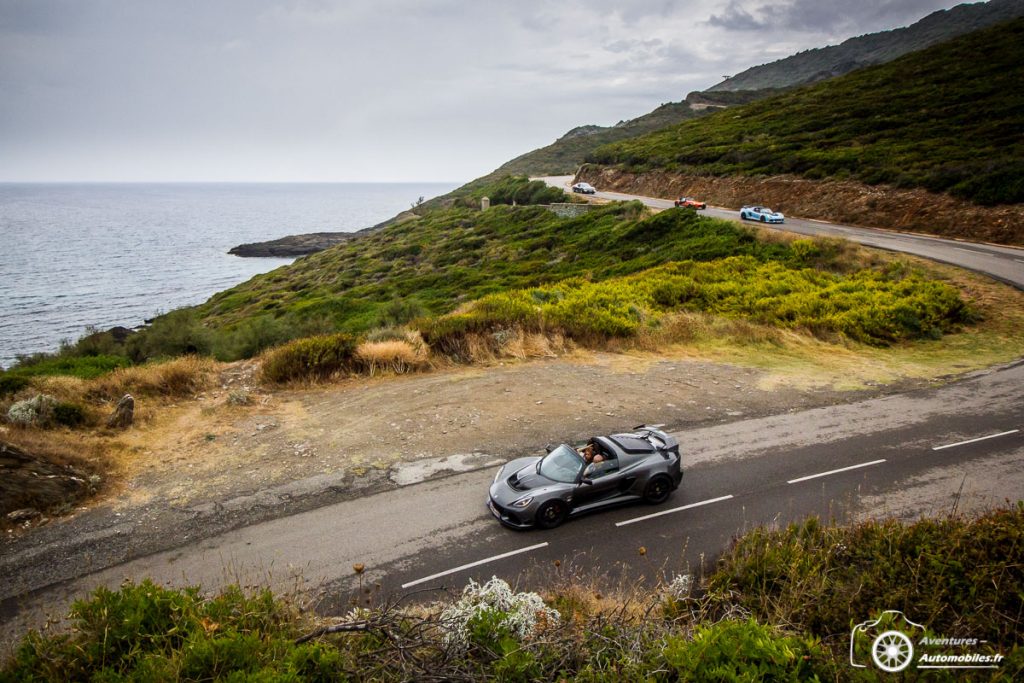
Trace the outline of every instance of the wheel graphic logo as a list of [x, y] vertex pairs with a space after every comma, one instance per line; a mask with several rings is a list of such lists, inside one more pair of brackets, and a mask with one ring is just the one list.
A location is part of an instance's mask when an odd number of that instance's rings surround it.
[[913, 657], [914, 650], [910, 639], [900, 631], [891, 630], [882, 633], [873, 642], [871, 649], [871, 655], [874, 662], [881, 670], [888, 672], [899, 672], [908, 667]]

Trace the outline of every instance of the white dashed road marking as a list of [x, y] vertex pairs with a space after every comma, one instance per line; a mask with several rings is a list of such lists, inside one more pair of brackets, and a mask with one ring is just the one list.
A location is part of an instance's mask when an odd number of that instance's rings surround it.
[[450, 569], [419, 579], [404, 584], [400, 587], [404, 589], [468, 569], [516, 555], [546, 547], [550, 544], [546, 542], [497, 555]]
[[732, 494], [720, 497], [690, 504], [675, 508], [628, 520], [617, 522], [614, 526], [619, 527], [677, 512], [701, 506], [726, 500], [733, 498]]
[[813, 479], [827, 476], [852, 470], [872, 466], [886, 462], [885, 458], [873, 461], [859, 464], [815, 474], [787, 481], [788, 484], [793, 484]]
[[1011, 430], [963, 441], [944, 445], [936, 446], [931, 449], [936, 451], [977, 442], [990, 439], [1008, 435], [1018, 433], [1018, 429]]

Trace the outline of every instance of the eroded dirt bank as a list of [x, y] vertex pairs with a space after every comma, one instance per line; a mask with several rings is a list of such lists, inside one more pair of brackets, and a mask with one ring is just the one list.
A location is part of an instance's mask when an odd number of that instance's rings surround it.
[[872, 186], [850, 181], [815, 181], [783, 175], [764, 178], [742, 177], [705, 177], [662, 172], [635, 174], [615, 168], [587, 164], [581, 168], [573, 182], [586, 181], [601, 189], [664, 198], [693, 195], [711, 204], [738, 209], [742, 205], [760, 203], [787, 214], [841, 223], [936, 234], [942, 236], [1013, 245], [1024, 245], [1024, 205], [982, 207], [947, 195], [912, 189], [899, 189], [885, 185]]

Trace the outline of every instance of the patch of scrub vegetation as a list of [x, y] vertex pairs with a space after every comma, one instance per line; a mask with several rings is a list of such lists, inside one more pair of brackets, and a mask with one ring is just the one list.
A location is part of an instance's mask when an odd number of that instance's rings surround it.
[[858, 270], [845, 275], [742, 256], [703, 262], [675, 262], [625, 277], [593, 282], [577, 279], [564, 281], [556, 285], [488, 295], [459, 312], [422, 322], [421, 332], [430, 345], [456, 355], [465, 355], [466, 337], [517, 328], [532, 332], [554, 332], [585, 343], [617, 337], [634, 337], [662, 326], [672, 313], [697, 312], [744, 319], [759, 325], [801, 329], [823, 338], [840, 337], [872, 345], [883, 345], [913, 339], [938, 337], [974, 319], [955, 287], [926, 279], [919, 273], [908, 273], [896, 263], [886, 270]]
[[898, 609], [936, 635], [978, 639], [1010, 656], [1004, 671], [1012, 681], [1024, 671], [1024, 616], [1020, 610], [1024, 587], [1024, 502], [1014, 507], [993, 511], [975, 519], [956, 517], [925, 519], [907, 526], [896, 521], [871, 521], [849, 526], [828, 526], [813, 518], [775, 530], [761, 528], [744, 535], [720, 561], [708, 582], [708, 600], [721, 606], [738, 607], [759, 621], [788, 624], [800, 631], [821, 634], [839, 647], [848, 639], [851, 625], [865, 621], [881, 608]]
[[696, 175], [774, 175], [786, 172], [812, 179], [853, 179], [870, 184], [882, 183], [946, 193], [984, 205], [1024, 203], [1024, 125], [1020, 116], [1024, 97], [1019, 84], [1024, 80], [1024, 20], [1015, 20], [904, 56], [885, 65], [862, 69], [839, 78], [663, 129], [652, 134], [598, 148], [587, 159], [593, 163], [623, 166], [634, 172], [665, 170]]
[[884, 608], [898, 608], [937, 637], [983, 639], [979, 652], [1004, 654], [1005, 660], [989, 674], [994, 680], [1014, 681], [1024, 670], [1024, 639], [1018, 600], [1024, 588], [1024, 509], [1020, 505], [974, 518], [950, 517], [903, 525], [896, 522], [871, 522], [850, 526], [826, 526], [813, 519], [778, 530], [756, 529], [737, 540], [708, 576], [673, 575], [654, 585], [601, 586], [599, 595], [592, 580], [564, 568], [542, 573], [533, 582], [548, 585], [541, 593], [516, 592], [498, 578], [481, 585], [471, 582], [460, 596], [428, 605], [398, 607], [393, 603], [354, 609], [341, 619], [319, 619], [265, 590], [249, 594], [232, 587], [208, 598], [197, 588], [174, 590], [145, 581], [112, 591], [102, 588], [72, 606], [69, 632], [29, 633], [0, 674], [0, 680], [341, 680], [650, 681], [873, 680], [876, 670], [857, 671], [849, 666], [850, 626], [878, 616]]

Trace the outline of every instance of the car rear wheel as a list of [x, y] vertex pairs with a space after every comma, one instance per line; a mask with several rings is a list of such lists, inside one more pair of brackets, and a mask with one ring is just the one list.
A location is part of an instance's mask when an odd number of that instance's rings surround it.
[[651, 504], [659, 504], [667, 500], [672, 490], [671, 480], [666, 476], [660, 475], [651, 479], [645, 487], [643, 497], [645, 501]]
[[560, 501], [548, 501], [541, 506], [536, 515], [536, 523], [539, 528], [546, 529], [551, 529], [556, 527], [564, 522], [568, 514], [568, 509], [566, 505]]

